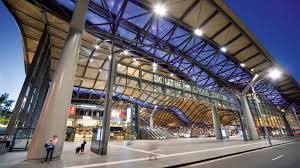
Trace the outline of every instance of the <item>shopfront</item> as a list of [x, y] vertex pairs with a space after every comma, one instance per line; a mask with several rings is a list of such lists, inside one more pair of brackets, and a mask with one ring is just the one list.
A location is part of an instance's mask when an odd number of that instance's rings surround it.
[[[98, 128], [102, 126], [103, 106], [88, 105], [80, 104], [72, 104], [70, 107], [69, 117], [67, 121], [66, 141], [82, 141], [85, 137], [89, 142], [92, 139], [93, 129]], [[132, 119], [131, 108], [124, 109], [120, 108], [114, 108], [111, 113], [110, 130], [111, 131], [110, 138], [112, 140], [121, 140], [128, 139], [131, 133], [132, 123], [131, 124]]]

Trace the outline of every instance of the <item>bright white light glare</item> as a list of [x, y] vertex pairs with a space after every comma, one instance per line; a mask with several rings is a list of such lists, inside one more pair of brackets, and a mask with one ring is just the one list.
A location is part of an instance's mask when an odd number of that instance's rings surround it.
[[153, 68], [158, 66], [157, 65], [156, 63], [153, 63]]
[[173, 72], [172, 74], [171, 72], [170, 76], [174, 76]]
[[99, 49], [99, 45], [94, 45], [95, 50], [96, 49]]
[[194, 30], [195, 35], [200, 36], [204, 35], [203, 34], [202, 30], [198, 28]]
[[270, 69], [268, 76], [274, 80], [280, 78], [282, 74], [282, 72], [280, 70], [276, 69], [272, 69], [271, 71]]
[[90, 61], [91, 62], [95, 61], [91, 58]]
[[102, 72], [102, 69], [99, 69], [99, 72]]
[[241, 63], [240, 65], [241, 67], [245, 67], [246, 66], [245, 63]]
[[124, 50], [123, 53], [125, 55], [129, 55], [129, 51], [128, 50]]
[[138, 60], [135, 58], [133, 58], [133, 61], [136, 62]]
[[224, 47], [222, 47], [219, 49], [223, 52], [226, 52], [228, 50]]
[[167, 9], [165, 5], [161, 4], [156, 4], [153, 9], [154, 13], [155, 13], [160, 16], [165, 16], [167, 13]]
[[252, 67], [251, 71], [254, 72], [254, 69]]
[[110, 55], [108, 57], [110, 60], [112, 56]]

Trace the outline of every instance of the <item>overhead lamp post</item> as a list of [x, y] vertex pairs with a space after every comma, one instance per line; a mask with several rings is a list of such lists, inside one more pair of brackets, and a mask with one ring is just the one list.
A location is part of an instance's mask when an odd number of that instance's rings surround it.
[[[264, 129], [265, 134], [267, 137], [268, 141], [270, 145], [271, 146], [272, 146], [271, 139], [264, 120], [264, 116], [262, 114], [258, 99], [257, 94], [254, 88], [254, 85], [265, 79], [265, 77], [262, 77], [260, 80], [256, 81], [258, 79], [259, 75], [257, 74], [255, 74], [253, 78], [250, 81], [242, 92], [242, 94], [246, 94], [249, 90], [251, 88], [254, 95], [254, 99], [256, 107], [257, 107], [260, 118], [261, 118]], [[268, 71], [267, 76], [273, 80], [275, 80], [280, 78], [282, 74], [280, 70], [276, 68], [273, 68]]]

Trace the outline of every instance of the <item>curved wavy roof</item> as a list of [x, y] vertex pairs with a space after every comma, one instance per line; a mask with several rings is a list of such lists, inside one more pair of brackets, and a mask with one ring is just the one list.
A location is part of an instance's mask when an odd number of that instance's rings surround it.
[[[162, 2], [168, 7], [167, 17], [158, 17], [152, 13], [152, 7], [157, 1], [127, 0], [91, 0], [87, 17], [87, 22], [82, 43], [81, 58], [87, 58], [79, 62], [77, 76], [77, 86], [88, 85], [93, 78], [81, 81], [81, 78], [90, 75], [95, 77], [99, 76], [97, 69], [105, 67], [105, 58], [101, 60], [101, 53], [94, 63], [89, 63], [94, 44], [99, 44], [106, 39], [114, 40], [119, 45], [119, 49], [130, 49], [134, 55], [142, 58], [147, 62], [157, 61], [162, 68], [169, 72], [174, 72], [178, 78], [190, 81], [204, 88], [212, 90], [220, 90], [226, 88], [240, 90], [244, 88], [254, 74], [263, 72], [275, 66], [280, 68], [284, 73], [284, 77], [275, 82], [266, 79], [255, 85], [255, 89], [269, 98], [273, 104], [282, 108], [294, 107], [299, 113], [300, 95], [299, 85], [292, 76], [275, 62], [271, 55], [267, 52], [250, 31], [222, 0], [167, 0]], [[52, 70], [59, 57], [59, 51], [62, 47], [68, 28], [68, 23], [75, 5], [74, 0], [48, 0], [40, 1], [6, 0], [5, 2], [15, 17], [22, 31], [25, 47], [25, 63], [30, 65], [36, 47], [46, 23], [51, 34], [53, 48], [52, 53]], [[118, 15], [121, 19], [115, 36], [111, 35], [111, 28]], [[199, 37], [194, 35], [193, 30], [201, 27], [204, 36]], [[226, 47], [227, 52], [221, 52], [219, 47]], [[245, 63], [245, 68], [239, 65]], [[93, 66], [93, 70], [87, 69]]]

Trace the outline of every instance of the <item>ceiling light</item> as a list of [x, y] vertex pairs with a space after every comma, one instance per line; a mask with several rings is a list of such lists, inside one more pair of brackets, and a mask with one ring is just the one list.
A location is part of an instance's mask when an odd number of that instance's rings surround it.
[[222, 47], [219, 49], [223, 52], [226, 52], [228, 50], [224, 47]]
[[90, 62], [93, 62], [93, 59], [91, 57]]
[[99, 49], [99, 45], [94, 45], [95, 50], [96, 49]]
[[154, 13], [155, 13], [160, 16], [165, 16], [167, 13], [167, 7], [166, 9], [165, 5], [161, 4], [156, 4], [153, 9]]
[[108, 57], [110, 60], [112, 56], [110, 55]]
[[251, 71], [254, 72], [254, 68], [252, 68]]
[[170, 76], [174, 76], [173, 72], [172, 74], [171, 72]]
[[123, 53], [125, 55], [129, 55], [129, 51], [128, 50], [124, 50]]
[[282, 73], [279, 69], [275, 68], [271, 70], [270, 69], [268, 76], [274, 80], [280, 78], [282, 74]]
[[99, 72], [102, 72], [102, 69], [99, 69]]
[[154, 67], [157, 67], [157, 64], [155, 62], [151, 65]]
[[138, 60], [135, 58], [133, 58], [133, 61], [136, 62]]
[[194, 30], [195, 35], [200, 36], [204, 35], [203, 34], [202, 30], [198, 28]]
[[240, 64], [241, 67], [245, 67], [247, 65], [243, 63]]

